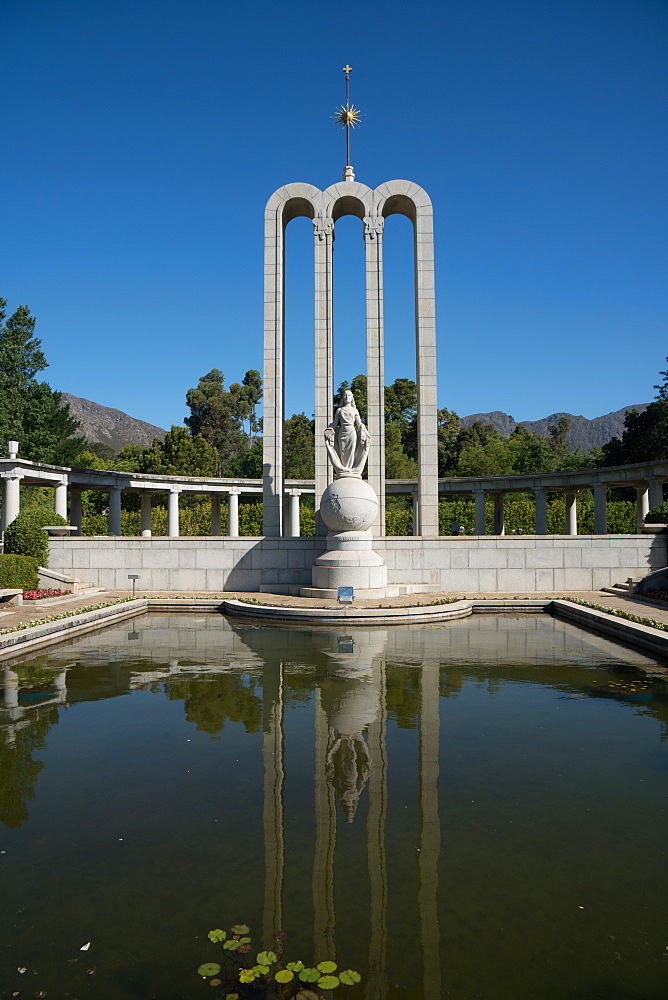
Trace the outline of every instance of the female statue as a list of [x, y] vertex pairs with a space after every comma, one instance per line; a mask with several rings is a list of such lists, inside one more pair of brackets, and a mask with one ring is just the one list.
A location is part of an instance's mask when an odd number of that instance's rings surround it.
[[370, 443], [370, 435], [357, 410], [353, 394], [349, 389], [343, 393], [333, 420], [324, 431], [326, 447], [330, 460], [338, 478], [351, 476], [360, 478], [367, 460]]

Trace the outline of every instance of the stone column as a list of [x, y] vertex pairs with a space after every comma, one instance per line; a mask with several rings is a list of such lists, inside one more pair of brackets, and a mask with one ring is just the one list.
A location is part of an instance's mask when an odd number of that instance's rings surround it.
[[2, 529], [3, 535], [8, 526], [18, 517], [20, 510], [20, 486], [22, 475], [12, 471], [4, 477], [4, 495], [2, 513]]
[[566, 521], [566, 535], [578, 535], [577, 518], [577, 493], [574, 491], [569, 491], [565, 493]]
[[663, 502], [663, 482], [655, 479], [649, 481], [649, 504], [651, 510]]
[[283, 890], [285, 875], [285, 817], [284, 794], [285, 780], [284, 751], [283, 664], [279, 663], [277, 667], [265, 664], [263, 671], [263, 729], [262, 758], [264, 774], [263, 783], [263, 826], [265, 855], [264, 918], [264, 945], [269, 946], [273, 942], [275, 930], [283, 927]]
[[494, 506], [494, 534], [501, 536], [505, 535], [504, 494], [500, 492], [493, 494]]
[[179, 497], [180, 489], [177, 487], [172, 487], [168, 494], [168, 526], [167, 533], [169, 537], [179, 537]]
[[474, 496], [475, 500], [474, 525], [474, 530], [476, 535], [486, 535], [486, 520], [485, 497], [485, 492], [481, 490], [475, 492]]
[[594, 534], [598, 534], [602, 535], [607, 534], [607, 490], [605, 484], [599, 484], [593, 487], [594, 517]]
[[289, 495], [288, 537], [300, 537], [300, 493], [296, 490], [292, 490]]
[[231, 489], [228, 495], [228, 537], [239, 537], [239, 515], [238, 510], [239, 494], [239, 490]]
[[642, 533], [642, 527], [644, 523], [644, 519], [650, 508], [649, 501], [649, 487], [646, 485], [636, 487], [636, 525], [638, 534]]
[[421, 200], [416, 202], [415, 229], [415, 296], [416, 318], [416, 378], [418, 393], [417, 433], [418, 443], [418, 478], [420, 501], [420, 534], [424, 536], [437, 536], [439, 528], [438, 493], [437, 391], [436, 374], [436, 345], [434, 279], [433, 222], [431, 202], [425, 192], [421, 192]]
[[284, 250], [283, 205], [274, 206], [268, 203], [265, 214], [264, 261], [264, 379], [263, 398], [264, 409], [263, 424], [263, 529], [266, 536], [280, 536], [282, 529], [283, 456], [284, 395], [283, 390]]
[[534, 491], [535, 503], [535, 535], [545, 535], [548, 533], [547, 526], [547, 505], [546, 490], [542, 488], [538, 488]]
[[152, 537], [152, 521], [151, 494], [143, 490], [140, 495], [141, 512], [140, 515], [140, 528], [142, 537]]
[[414, 492], [412, 496], [413, 514], [413, 535], [420, 535], [419, 518], [419, 500], [418, 493]]
[[315, 304], [314, 329], [314, 365], [315, 387], [314, 409], [315, 425], [315, 488], [316, 532], [323, 535], [327, 533], [327, 528], [321, 521], [318, 511], [322, 494], [333, 478], [324, 443], [324, 430], [332, 419], [333, 385], [333, 256], [334, 224], [332, 218], [319, 216], [313, 219], [314, 233]]
[[221, 536], [221, 501], [220, 494], [215, 493], [210, 495], [211, 511], [211, 536]]
[[78, 529], [73, 534], [80, 537], [82, 534], [82, 522], [83, 518], [82, 507], [82, 493], [81, 489], [75, 488], [70, 488], [70, 523]]
[[108, 531], [110, 536], [119, 536], [122, 534], [121, 525], [121, 495], [122, 491], [120, 487], [111, 487], [109, 495]]
[[441, 996], [440, 939], [438, 912], [438, 867], [441, 837], [438, 798], [440, 720], [439, 715], [439, 661], [423, 662], [420, 674], [419, 761], [419, 773], [418, 886], [417, 899], [419, 935], [422, 955], [424, 997], [436, 998]]
[[67, 483], [65, 481], [55, 484], [54, 495], [54, 513], [60, 516], [67, 520]]
[[[385, 536], [385, 434], [384, 411], [384, 337], [383, 314], [383, 217], [376, 214], [364, 217], [364, 229], [366, 272], [367, 375], [367, 424], [371, 437], [371, 445], [368, 462], [368, 481], [378, 497], [379, 507], [379, 516], [373, 527], [374, 535]], [[418, 534], [419, 518], [414, 518], [414, 534]]]

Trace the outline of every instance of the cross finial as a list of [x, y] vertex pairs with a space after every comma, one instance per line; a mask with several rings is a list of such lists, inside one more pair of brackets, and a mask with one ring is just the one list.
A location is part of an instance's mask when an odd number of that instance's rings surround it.
[[353, 69], [351, 66], [347, 65], [343, 67], [343, 71], [348, 75], [352, 70]]

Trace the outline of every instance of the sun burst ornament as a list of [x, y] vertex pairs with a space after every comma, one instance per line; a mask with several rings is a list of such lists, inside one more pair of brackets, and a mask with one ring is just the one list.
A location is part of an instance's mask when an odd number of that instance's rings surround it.
[[339, 127], [344, 128], [349, 127], [354, 128], [361, 124], [361, 118], [365, 116], [354, 105], [348, 106], [343, 105], [336, 109], [336, 115], [331, 117], [338, 122]]

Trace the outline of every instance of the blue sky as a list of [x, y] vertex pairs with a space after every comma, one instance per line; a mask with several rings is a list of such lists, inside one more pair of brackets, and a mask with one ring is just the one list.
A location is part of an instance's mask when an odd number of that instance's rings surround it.
[[[238, 382], [248, 368], [262, 369], [262, 229], [265, 200], [282, 184], [302, 179], [322, 188], [339, 179], [344, 162], [344, 137], [329, 118], [344, 96], [343, 64], [352, 64], [351, 98], [367, 116], [351, 142], [356, 178], [373, 187], [392, 177], [413, 179], [429, 192], [435, 209], [439, 403], [463, 414], [497, 409], [531, 420], [562, 409], [591, 417], [651, 398], [667, 351], [666, 233], [668, 4], [663, 0], [449, 0], [437, 3], [227, 3], [203, 0], [0, 0], [2, 64], [0, 190], [0, 294], [10, 305], [29, 304], [50, 365], [44, 376], [52, 385], [165, 427], [184, 420], [186, 390], [214, 366]], [[312, 236], [306, 219], [288, 226], [287, 326], [287, 412], [312, 412]], [[335, 250], [335, 376], [338, 381], [364, 370], [363, 249], [359, 219], [339, 222]], [[386, 381], [414, 373], [410, 224], [394, 216], [386, 230]]]

